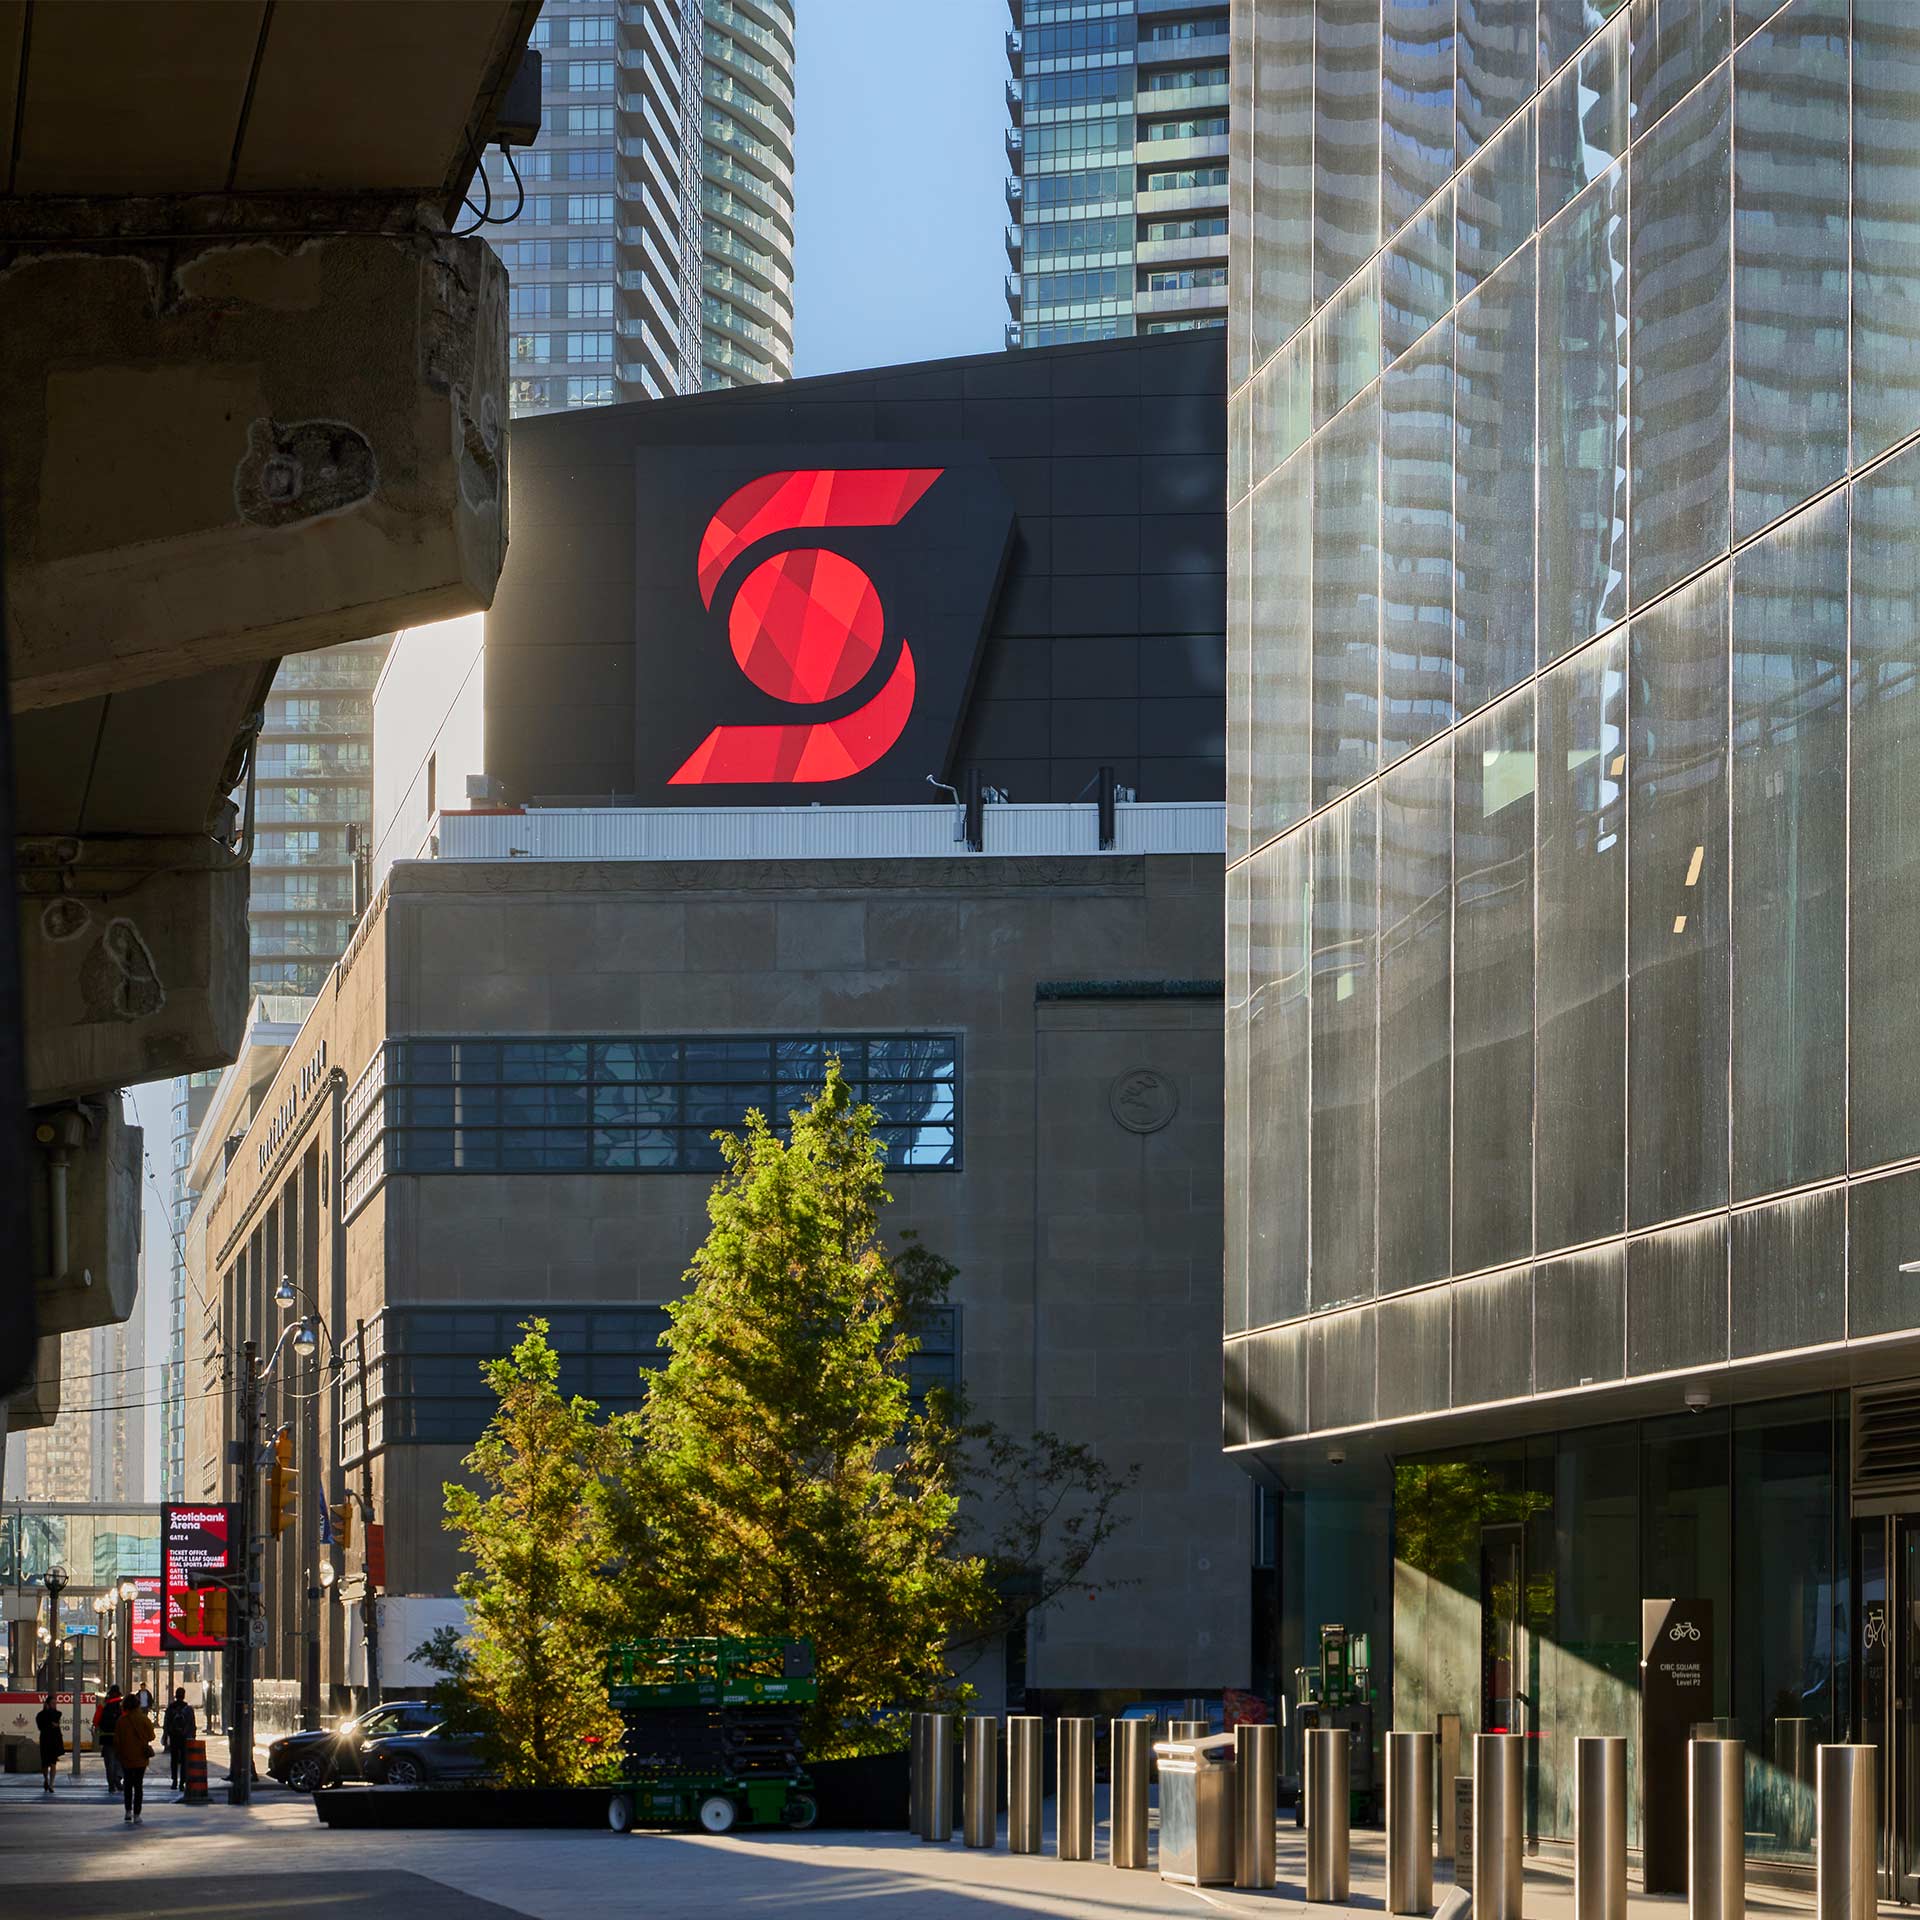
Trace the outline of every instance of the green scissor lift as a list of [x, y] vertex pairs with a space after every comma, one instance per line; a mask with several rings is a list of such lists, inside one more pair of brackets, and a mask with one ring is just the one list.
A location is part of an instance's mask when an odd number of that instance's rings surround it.
[[817, 1698], [812, 1646], [808, 1639], [701, 1637], [630, 1640], [618, 1643], [608, 1652], [607, 1681], [610, 1699], [625, 1721], [622, 1770], [609, 1799], [609, 1823], [617, 1832], [643, 1825], [690, 1823], [719, 1835], [739, 1824], [809, 1827], [817, 1812], [802, 1763], [799, 1710]]

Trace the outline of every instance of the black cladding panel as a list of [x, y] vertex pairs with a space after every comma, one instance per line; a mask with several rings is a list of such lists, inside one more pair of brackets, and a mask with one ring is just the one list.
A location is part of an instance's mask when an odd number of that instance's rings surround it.
[[[930, 801], [927, 772], [957, 781], [968, 767], [1018, 800], [1073, 799], [1103, 763], [1147, 799], [1219, 799], [1224, 793], [1225, 531], [1225, 363], [1221, 336], [1189, 335], [1060, 347], [848, 374], [514, 422], [512, 543], [488, 626], [487, 763], [514, 798], [611, 793], [646, 805]], [[891, 525], [792, 525], [749, 541], [703, 584], [698, 554], [710, 522], [740, 490], [781, 472], [938, 468], [942, 474]], [[814, 728], [812, 772], [862, 756], [897, 715], [901, 649], [912, 654], [912, 713], [873, 764], [829, 779], [675, 780], [716, 729]], [[862, 601], [852, 616], [865, 636], [841, 672], [783, 679], [795, 635], [811, 622], [844, 625], [857, 582], [864, 574], [879, 611]], [[808, 745], [795, 736], [782, 760], [763, 739], [742, 765], [789, 775]], [[889, 688], [894, 710], [858, 719]]]

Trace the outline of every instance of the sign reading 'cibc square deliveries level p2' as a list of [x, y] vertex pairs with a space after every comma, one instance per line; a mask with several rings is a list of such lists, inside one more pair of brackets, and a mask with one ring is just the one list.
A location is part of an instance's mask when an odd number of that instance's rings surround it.
[[1687, 1892], [1687, 1748], [1695, 1725], [1713, 1719], [1715, 1662], [1712, 1603], [1704, 1599], [1642, 1599], [1640, 1778], [1642, 1790], [1642, 1835], [1645, 1890], [1649, 1893]]

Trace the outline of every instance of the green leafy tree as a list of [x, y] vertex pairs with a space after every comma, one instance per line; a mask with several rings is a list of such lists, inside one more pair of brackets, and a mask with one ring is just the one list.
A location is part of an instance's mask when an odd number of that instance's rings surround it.
[[1484, 1526], [1524, 1521], [1552, 1504], [1548, 1495], [1509, 1488], [1487, 1466], [1472, 1461], [1402, 1462], [1395, 1466], [1394, 1532], [1396, 1558], [1435, 1577], [1473, 1578]]
[[437, 1660], [469, 1717], [485, 1730], [496, 1769], [507, 1785], [577, 1785], [591, 1780], [620, 1749], [622, 1722], [610, 1705], [604, 1679], [605, 1650], [613, 1625], [605, 1574], [611, 1552], [601, 1485], [613, 1461], [613, 1439], [592, 1401], [559, 1393], [559, 1363], [544, 1320], [533, 1319], [510, 1355], [482, 1366], [499, 1407], [464, 1464], [478, 1486], [445, 1482], [445, 1527], [457, 1536], [472, 1564], [455, 1585], [468, 1607], [467, 1632], [458, 1646], [440, 1645]]
[[669, 1309], [668, 1357], [641, 1412], [619, 1423], [632, 1448], [610, 1492], [609, 1509], [622, 1549], [622, 1589], [638, 1632], [805, 1635], [814, 1641], [820, 1695], [806, 1732], [821, 1758], [896, 1745], [891, 1718], [901, 1706], [953, 1695], [947, 1648], [992, 1608], [987, 1563], [959, 1547], [961, 1431], [938, 1395], [916, 1406], [907, 1385], [917, 1318], [942, 1274], [916, 1253], [890, 1260], [877, 1228], [887, 1197], [871, 1108], [856, 1103], [836, 1061], [811, 1108], [794, 1113], [784, 1142], [755, 1110], [739, 1136], [719, 1136], [727, 1167], [709, 1199], [710, 1231], [687, 1272], [688, 1294]]

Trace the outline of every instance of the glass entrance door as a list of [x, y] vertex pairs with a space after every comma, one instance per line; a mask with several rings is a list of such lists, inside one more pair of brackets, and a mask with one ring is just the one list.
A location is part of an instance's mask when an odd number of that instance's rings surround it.
[[1920, 1669], [1920, 1514], [1897, 1514], [1862, 1520], [1856, 1526], [1856, 1619], [1855, 1670], [1859, 1677], [1859, 1738], [1878, 1748], [1879, 1825], [1883, 1896], [1910, 1904], [1920, 1900]]
[[1521, 1643], [1523, 1559], [1523, 1534], [1520, 1525], [1483, 1526], [1481, 1537], [1482, 1704], [1481, 1730], [1490, 1733], [1522, 1733], [1526, 1731], [1521, 1693]]

